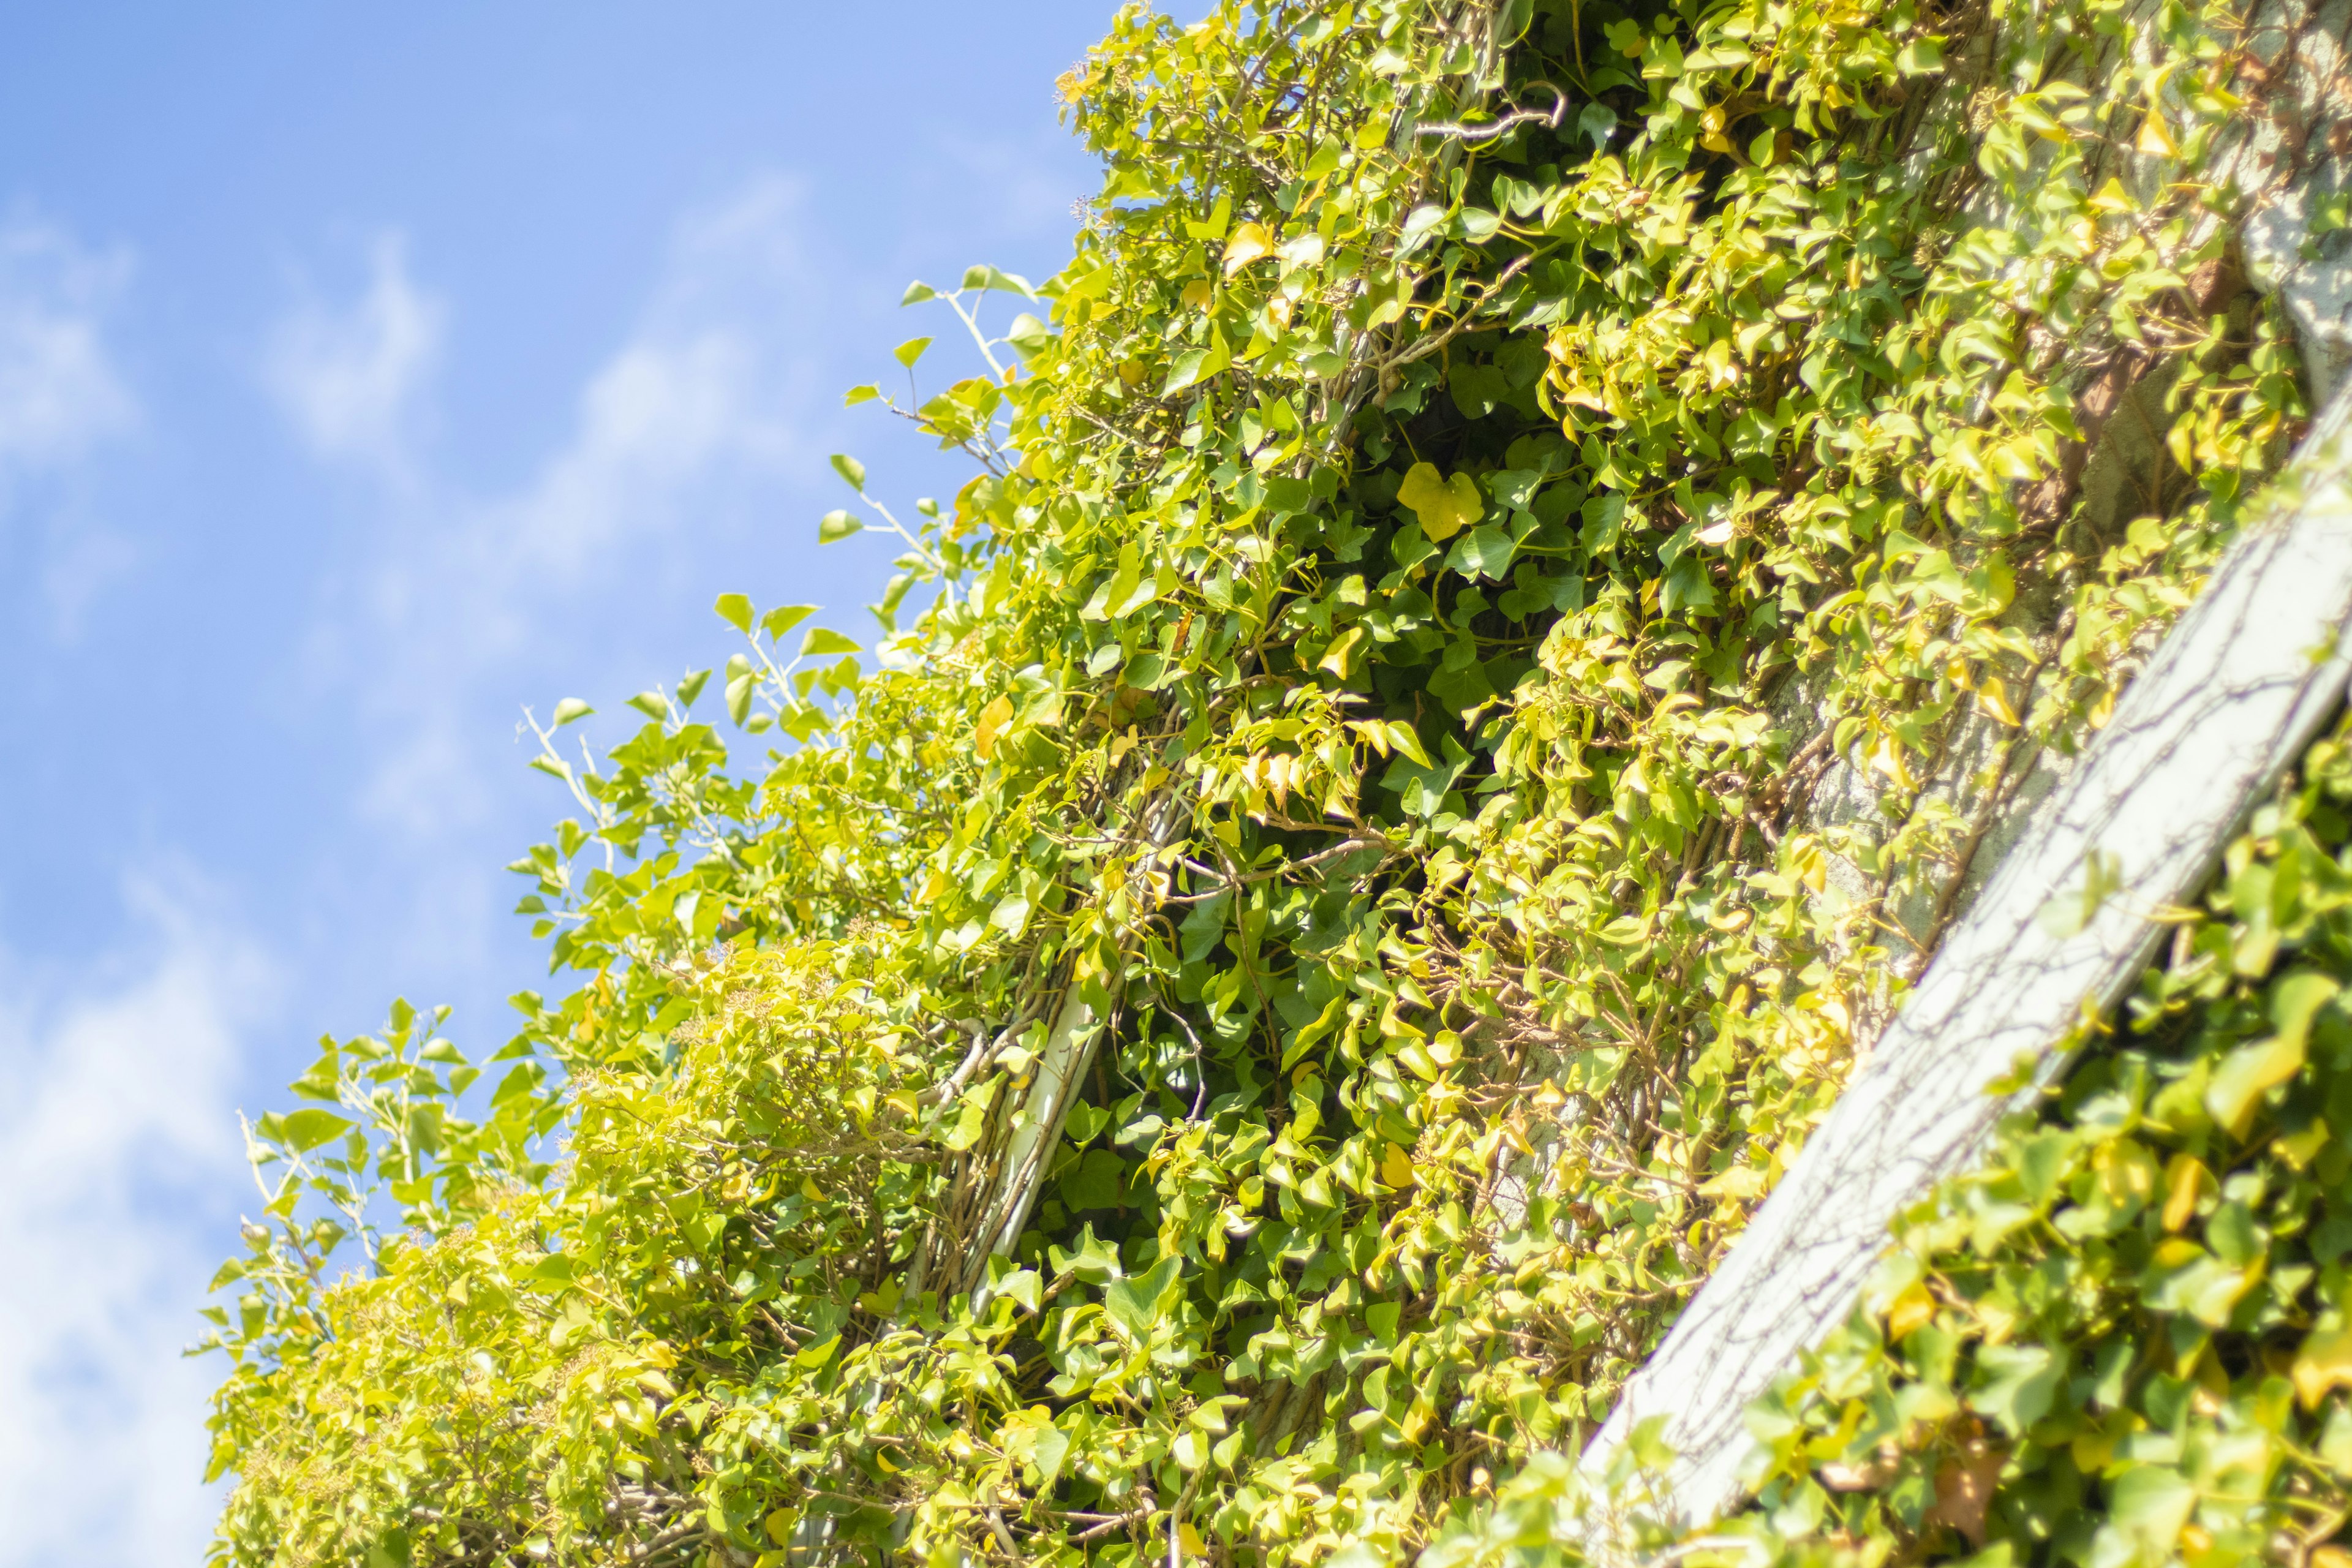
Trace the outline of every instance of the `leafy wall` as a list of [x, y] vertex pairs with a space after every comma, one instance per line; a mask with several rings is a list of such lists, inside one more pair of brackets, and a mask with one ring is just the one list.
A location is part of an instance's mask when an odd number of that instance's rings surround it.
[[[973, 460], [954, 500], [893, 511], [854, 458], [821, 538], [889, 528], [905, 542], [871, 647], [737, 594], [717, 606], [746, 640], [730, 665], [634, 698], [645, 727], [605, 756], [565, 753], [567, 705], [541, 737], [577, 813], [517, 866], [560, 984], [520, 997], [524, 1032], [478, 1068], [404, 1004], [378, 1036], [333, 1041], [255, 1142], [278, 1198], [226, 1269], [215, 1471], [236, 1475], [216, 1554], [225, 1563], [726, 1563], [1207, 1558], [1222, 1563], [1558, 1549], [1546, 1450], [1575, 1449], [1771, 1185], [1961, 906], [2008, 815], [2093, 731], [2303, 426], [2291, 331], [2250, 284], [2236, 232], [2293, 164], [2223, 163], [2273, 79], [2221, 5], [1469, 3], [1223, 4], [1192, 26], [1132, 10], [1061, 84], [1069, 119], [1107, 168], [1068, 268], [1038, 288], [986, 268], [909, 300], [953, 314], [988, 368], [929, 395], [862, 388]], [[1789, 1392], [1761, 1540], [1774, 1552], [1935, 1552], [1991, 1529], [1913, 1507], [1946, 1451], [2000, 1453], [2022, 1500], [2076, 1432], [2046, 1409], [1920, 1415], [1963, 1371], [1912, 1355], [1931, 1333], [1998, 1377], [2007, 1345], [1967, 1326], [2011, 1272], [2056, 1266], [2014, 1226], [1974, 1265], [1930, 1219], [1906, 1243], [1936, 1320]], [[2252, 1010], [2266, 972], [2182, 963], [2149, 1007]], [[2234, 1155], [2182, 1143], [2253, 1226], [2289, 1179], [2231, 1197]], [[2110, 1330], [2047, 1318], [2045, 1365]], [[2297, 821], [2333, 821], [2323, 757]]]

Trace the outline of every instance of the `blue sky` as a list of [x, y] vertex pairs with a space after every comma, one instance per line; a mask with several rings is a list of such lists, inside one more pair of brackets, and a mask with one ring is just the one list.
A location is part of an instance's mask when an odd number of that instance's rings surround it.
[[194, 1562], [208, 1531], [200, 1416], [216, 1363], [180, 1362], [201, 1285], [251, 1200], [234, 1115], [274, 1104], [320, 1032], [371, 1028], [393, 995], [454, 1003], [459, 1044], [492, 1047], [509, 1033], [501, 997], [544, 973], [501, 868], [563, 809], [516, 737], [520, 707], [577, 695], [613, 713], [626, 694], [728, 656], [715, 595], [823, 603], [856, 636], [887, 556], [872, 538], [817, 550], [814, 520], [840, 499], [825, 455], [851, 449], [891, 498], [949, 492], [962, 471], [839, 392], [884, 372], [892, 345], [941, 323], [896, 305], [906, 282], [984, 261], [1042, 277], [1060, 263], [1092, 168], [1056, 121], [1051, 84], [1108, 23], [1104, 0], [1028, 0], [1023, 6], [671, 4], [41, 5], [0, 4], [0, 799], [11, 824], [0, 857], [0, 1567]]

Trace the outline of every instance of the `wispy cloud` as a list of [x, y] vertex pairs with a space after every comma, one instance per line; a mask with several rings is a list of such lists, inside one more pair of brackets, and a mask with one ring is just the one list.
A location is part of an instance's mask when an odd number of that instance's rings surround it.
[[591, 379], [581, 394], [573, 434], [524, 494], [484, 506], [468, 523], [474, 543], [507, 556], [512, 569], [580, 572], [627, 536], [668, 525], [692, 491], [731, 477], [773, 476], [798, 448], [790, 432], [803, 382], [783, 333], [790, 304], [807, 281], [807, 266], [799, 238], [803, 197], [797, 183], [772, 175], [752, 182], [725, 205], [684, 222], [673, 240], [664, 275], [633, 334]]
[[421, 395], [439, 356], [446, 312], [441, 300], [418, 288], [408, 273], [404, 237], [396, 231], [379, 236], [371, 248], [369, 283], [357, 299], [339, 307], [311, 296], [296, 304], [274, 329], [263, 361], [264, 380], [281, 409], [314, 453], [325, 459], [360, 463], [389, 479], [404, 480], [412, 476]]
[[131, 425], [137, 408], [106, 348], [102, 320], [131, 273], [127, 253], [91, 251], [58, 225], [22, 215], [0, 222], [0, 483], [26, 473], [63, 466], [82, 458], [98, 441]]
[[107, 1568], [197, 1561], [217, 1501], [200, 1483], [206, 1448], [201, 1416], [218, 1365], [183, 1360], [202, 1283], [215, 1262], [203, 1237], [228, 1236], [228, 1215], [210, 1212], [240, 1178], [232, 1097], [244, 1033], [273, 984], [268, 964], [207, 910], [202, 894], [146, 882], [129, 890], [144, 948], [105, 972], [67, 983], [0, 958], [0, 1568]]
[[138, 563], [138, 551], [129, 539], [107, 526], [89, 503], [88, 468], [96, 449], [135, 426], [141, 411], [108, 344], [107, 322], [133, 270], [127, 251], [90, 249], [58, 223], [22, 212], [0, 221], [0, 521], [22, 527], [37, 565], [33, 576], [50, 637], [60, 645], [76, 641], [97, 598]]
[[[603, 650], [571, 644], [582, 604], [660, 580], [668, 566], [661, 537], [688, 524], [719, 530], [768, 498], [803, 447], [795, 432], [813, 410], [806, 355], [793, 337], [794, 306], [805, 307], [814, 276], [801, 238], [805, 209], [798, 184], [765, 176], [680, 224], [640, 316], [579, 388], [570, 430], [522, 483], [508, 493], [466, 493], [425, 469], [382, 469], [379, 445], [355, 439], [318, 441], [317, 399], [285, 398], [287, 410], [325, 456], [377, 467], [390, 478], [383, 503], [401, 517], [376, 558], [356, 564], [345, 598], [323, 615], [318, 668], [353, 683], [385, 743], [356, 801], [364, 815], [422, 840], [475, 821], [491, 795], [489, 780], [516, 763], [509, 747], [484, 740], [477, 700], [495, 684], [500, 706], [533, 689], [537, 665], [560, 649], [570, 665]], [[401, 268], [397, 249], [383, 252], [367, 294], [341, 310], [308, 306], [279, 332], [277, 362], [352, 367], [305, 378], [303, 384], [385, 387], [385, 396], [341, 400], [391, 412], [332, 427], [398, 429], [417, 415], [418, 378], [436, 339], [400, 321], [438, 322], [438, 311]], [[394, 342], [425, 343], [403, 356]]]

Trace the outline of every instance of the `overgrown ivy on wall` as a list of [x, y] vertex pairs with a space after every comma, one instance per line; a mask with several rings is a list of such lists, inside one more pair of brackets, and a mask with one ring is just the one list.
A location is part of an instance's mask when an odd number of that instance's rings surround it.
[[[1038, 288], [987, 268], [909, 301], [952, 316], [986, 367], [930, 395], [857, 388], [969, 454], [978, 472], [950, 501], [895, 510], [855, 458], [822, 539], [890, 529], [905, 542], [871, 647], [732, 593], [717, 608], [746, 638], [730, 665], [631, 699], [644, 728], [603, 756], [564, 750], [584, 704], [560, 707], [541, 740], [578, 812], [517, 866], [561, 982], [480, 1068], [404, 1004], [379, 1036], [333, 1041], [254, 1142], [277, 1198], [227, 1268], [214, 1468], [236, 1475], [216, 1555], [232, 1563], [1155, 1561], [1171, 1550], [1229, 1564], [1486, 1551], [1544, 1510], [1533, 1454], [1577, 1447], [1834, 1098], [1855, 1049], [1931, 952], [2009, 814], [2101, 723], [2147, 643], [2188, 600], [2304, 416], [2286, 336], [2243, 280], [2212, 155], [2252, 94], [2237, 22], [2220, 5], [1323, 1], [1221, 5], [1192, 26], [1133, 10], [1061, 85], [1069, 117], [1108, 171], [1067, 268]], [[1925, 1240], [1917, 1280], [1941, 1326], [2043, 1261], [2007, 1251], [1970, 1274]], [[1916, 1474], [1910, 1430], [1829, 1414], [1792, 1388], [1783, 1428]], [[1819, 1389], [1847, 1411], [1974, 1330], [1919, 1326]], [[1831, 1550], [1806, 1436], [1765, 1515], [1789, 1552]], [[1835, 1504], [1858, 1542], [1925, 1542], [1912, 1479]], [[2230, 1202], [2257, 1225], [2291, 1181]]]

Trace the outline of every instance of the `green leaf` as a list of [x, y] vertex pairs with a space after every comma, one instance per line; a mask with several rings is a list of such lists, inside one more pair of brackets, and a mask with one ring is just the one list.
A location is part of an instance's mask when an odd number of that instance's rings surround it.
[[862, 531], [864, 525], [861, 520], [847, 510], [837, 509], [827, 513], [820, 520], [819, 540], [822, 544], [835, 542]]
[[919, 279], [909, 284], [902, 295], [901, 308], [939, 299], [937, 291]]
[[753, 618], [753, 607], [748, 597], [739, 592], [720, 595], [714, 603], [714, 608], [720, 617], [740, 631], [748, 634]]
[[[680, 708], [689, 709], [704, 689], [711, 673], [709, 668], [688, 673], [681, 678], [677, 688], [677, 698]], [[770, 612], [769, 621], [772, 621], [777, 612]]]
[[2339, 992], [2338, 982], [2324, 974], [2305, 970], [2283, 978], [2272, 988], [2271, 1013], [2276, 1034], [2232, 1050], [2216, 1068], [2205, 1092], [2204, 1104], [2217, 1122], [2240, 1137], [2247, 1131], [2263, 1093], [2292, 1079], [2303, 1069], [2310, 1026], [2319, 1009]]
[[2193, 1484], [2177, 1471], [2161, 1466], [2143, 1465], [2129, 1469], [2109, 1485], [2109, 1528], [2134, 1542], [2145, 1563], [2160, 1563], [2170, 1553], [2197, 1503], [2198, 1492]]
[[860, 646], [843, 635], [826, 628], [818, 627], [810, 629], [800, 651], [800, 658], [817, 658], [860, 652]]
[[1036, 298], [1035, 289], [1029, 281], [1019, 276], [1003, 271], [992, 266], [976, 265], [968, 268], [960, 286], [962, 289], [1011, 292], [1033, 299]]
[[1034, 313], [1022, 312], [1014, 317], [1006, 329], [1004, 340], [1025, 356], [1033, 356], [1042, 352], [1055, 341], [1055, 333]]
[[856, 459], [845, 454], [833, 454], [830, 459], [831, 465], [836, 473], [848, 484], [862, 494], [865, 489], [866, 472], [864, 465]]
[[1447, 558], [1448, 568], [1465, 577], [1503, 580], [1516, 551], [1516, 543], [1501, 527], [1490, 524], [1472, 529], [1458, 539]]
[[1181, 1258], [1171, 1257], [1162, 1259], [1140, 1276], [1113, 1281], [1105, 1290], [1104, 1305], [1106, 1313], [1126, 1334], [1131, 1342], [1140, 1344], [1150, 1341], [1152, 1330], [1161, 1320], [1171, 1297], [1181, 1291]]
[[924, 336], [910, 339], [901, 343], [894, 352], [894, 356], [902, 366], [911, 369], [935, 340], [931, 337]]
[[782, 635], [814, 613], [815, 605], [781, 605], [771, 610], [761, 619], [762, 632], [772, 640], [781, 638]]
[[2014, 1436], [2048, 1414], [2062, 1381], [2063, 1369], [2046, 1348], [2033, 1345], [2008, 1344], [1982, 1346], [1978, 1356], [1979, 1370], [1990, 1375], [1968, 1396], [1971, 1408], [1996, 1420]]
[[1060, 1195], [1063, 1205], [1075, 1215], [1080, 1211], [1115, 1207], [1122, 1199], [1125, 1189], [1126, 1163], [1115, 1151], [1098, 1148], [1087, 1151], [1062, 1179]]
[[553, 715], [553, 726], [559, 728], [582, 718], [591, 715], [595, 711], [585, 700], [575, 698], [567, 698], [559, 701], [555, 708]]
[[1050, 1489], [1069, 1451], [1070, 1442], [1068, 1436], [1056, 1426], [1047, 1426], [1038, 1431], [1032, 1449], [1034, 1462], [1040, 1473], [1041, 1485]]
[[286, 1146], [299, 1152], [306, 1152], [342, 1134], [354, 1125], [353, 1121], [317, 1108], [306, 1108], [287, 1114], [282, 1118], [280, 1138]]

